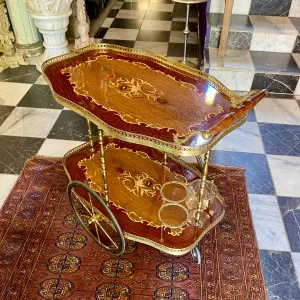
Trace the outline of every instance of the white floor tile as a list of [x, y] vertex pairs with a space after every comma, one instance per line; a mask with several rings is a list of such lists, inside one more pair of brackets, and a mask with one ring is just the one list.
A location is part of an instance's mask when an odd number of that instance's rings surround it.
[[168, 43], [166, 42], [152, 42], [136, 41], [135, 44], [134, 48], [137, 49], [145, 50], [149, 51], [165, 56], [167, 55], [168, 47]]
[[256, 117], [258, 122], [272, 123], [285, 124], [296, 125], [300, 125], [300, 109], [298, 105], [296, 100], [272, 99], [268, 98], [263, 100], [255, 107], [255, 111]]
[[210, 68], [215, 69], [220, 69], [229, 68], [234, 69], [255, 70], [253, 62], [249, 51], [227, 49], [226, 56], [222, 57], [218, 56], [218, 49], [214, 49], [212, 47], [209, 51], [209, 56]]
[[37, 80], [35, 83], [36, 84], [44, 85], [48, 85], [43, 76], [42, 74]]
[[55, 157], [62, 157], [70, 150], [84, 143], [81, 141], [62, 140], [50, 139], [46, 139], [43, 144], [38, 153], [38, 155], [48, 156]]
[[277, 200], [275, 196], [263, 195], [249, 194], [249, 201], [258, 243], [260, 249], [265, 249], [279, 251], [290, 251], [290, 249], [284, 226], [279, 207]]
[[171, 29], [171, 21], [167, 21], [149, 20], [144, 20], [141, 27], [141, 30], [153, 30], [166, 31], [170, 31]]
[[[106, 18], [104, 22], [102, 23], [101, 27], [104, 28], [109, 28], [114, 20], [114, 18]], [[121, 2], [122, 4], [124, 3], [122, 2]]]
[[46, 138], [48, 134], [52, 128], [62, 110], [50, 109], [43, 109], [20, 107], [16, 107], [9, 116], [0, 127], [0, 134], [2, 135], [21, 136], [42, 138]]
[[104, 39], [108, 39], [123, 40], [130, 40], [135, 41], [137, 37], [139, 30], [137, 29], [127, 29], [113, 28], [109, 28], [107, 32], [104, 37]]
[[296, 197], [300, 197], [300, 157], [295, 157], [275, 155], [267, 155], [268, 160], [276, 191], [278, 196]]
[[173, 12], [174, 6], [174, 4], [162, 4], [150, 3], [147, 10], [150, 11], [168, 12]]
[[136, 10], [128, 10], [121, 9], [118, 13], [116, 17], [116, 18], [127, 19], [143, 19], [146, 11]]
[[[300, 0], [293, 0], [289, 11], [289, 17], [300, 17]], [[299, 279], [300, 281], [300, 278]]]
[[250, 91], [253, 82], [254, 74], [254, 70], [252, 71], [249, 70], [247, 71], [233, 69], [231, 70], [211, 69], [209, 73], [220, 81], [227, 87], [235, 91]]
[[300, 253], [297, 253], [293, 252], [292, 255], [292, 257], [296, 273], [298, 280], [299, 283], [300, 281]]
[[246, 122], [245, 124], [230, 133], [220, 141], [217, 144], [214, 148], [214, 150], [231, 151], [243, 152], [258, 153], [264, 153], [264, 147], [262, 141], [257, 123], [253, 122]]
[[252, 38], [250, 49], [250, 50], [255, 51], [281, 52], [282, 53], [291, 53], [293, 50], [297, 36], [297, 34], [277, 34], [275, 33], [271, 34], [268, 32], [258, 32], [254, 31]]
[[17, 105], [33, 84], [18, 83], [8, 82], [0, 82], [0, 105], [8, 105], [13, 106]]
[[8, 174], [0, 174], [0, 208], [1, 208], [5, 200], [9, 194], [11, 190], [18, 178], [18, 175]]

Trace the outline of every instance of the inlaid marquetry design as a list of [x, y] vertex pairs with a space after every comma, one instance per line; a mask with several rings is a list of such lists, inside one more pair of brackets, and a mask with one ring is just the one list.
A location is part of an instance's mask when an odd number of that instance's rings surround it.
[[[176, 181], [186, 182], [186, 178], [173, 172], [167, 167], [157, 161], [153, 160], [145, 153], [140, 151], [136, 151], [126, 148], [119, 148], [114, 144], [108, 144], [105, 149], [105, 156], [107, 163], [107, 174], [110, 199], [113, 205], [124, 211], [133, 222], [145, 222], [152, 226], [157, 228], [162, 225], [158, 218], [158, 211], [162, 203], [158, 198], [160, 194], [160, 189], [165, 180], [168, 181], [178, 180]], [[86, 177], [89, 181], [90, 186], [97, 192], [103, 193], [103, 185], [102, 172], [100, 167], [100, 154], [98, 153], [89, 158], [81, 160], [77, 166], [84, 168]]]
[[[205, 94], [199, 90], [197, 86], [191, 83], [178, 80], [174, 77], [156, 69], [153, 69], [144, 63], [131, 61], [106, 55], [100, 55], [96, 59], [80, 63], [79, 65], [61, 70], [62, 74], [68, 75], [68, 80], [71, 83], [76, 94], [85, 96], [92, 100], [95, 104], [100, 105], [110, 112], [114, 112], [121, 117], [123, 121], [132, 124], [146, 124], [146, 126], [156, 129], [166, 129], [174, 132], [174, 137], [184, 137], [190, 134], [193, 128], [198, 126], [212, 117], [223, 113], [224, 109], [221, 105], [205, 101]], [[191, 114], [192, 110], [198, 113]]]
[[161, 187], [161, 184], [155, 182], [155, 180], [148, 175], [148, 174], [144, 172], [140, 174], [132, 174], [128, 171], [124, 171], [118, 178], [123, 184], [126, 188], [126, 189], [132, 193], [136, 196], [143, 196], [145, 195], [149, 197], [153, 197], [157, 194]]
[[164, 96], [163, 92], [159, 91], [152, 85], [148, 82], [144, 80], [137, 78], [127, 79], [129, 78], [119, 78], [115, 75], [107, 75], [108, 81], [108, 86], [115, 89], [118, 93], [125, 97], [130, 99], [137, 98], [145, 99], [149, 100], [158, 101]]

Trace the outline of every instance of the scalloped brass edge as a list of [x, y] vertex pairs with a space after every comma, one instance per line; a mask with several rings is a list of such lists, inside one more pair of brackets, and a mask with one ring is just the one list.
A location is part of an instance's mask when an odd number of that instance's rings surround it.
[[[158, 243], [146, 238], [137, 236], [129, 233], [123, 230], [124, 237], [129, 240], [142, 243], [164, 252], [165, 253], [177, 256], [183, 255], [187, 253], [193, 249], [200, 241], [204, 236], [207, 233], [219, 223], [223, 219], [225, 212], [224, 198], [218, 193], [218, 200], [222, 206], [223, 210], [222, 214], [212, 223], [205, 229], [195, 242], [188, 247], [179, 249], [171, 248], [161, 245]], [[72, 180], [68, 171], [66, 167], [66, 161], [69, 157], [69, 156], [86, 147], [90, 146], [90, 142], [86, 142], [68, 151], [63, 157], [63, 166], [69, 180]], [[202, 173], [194, 166], [184, 161], [177, 157], [171, 156], [170, 158], [181, 164], [188, 169], [194, 172], [202, 179]], [[210, 181], [207, 181], [207, 184], [214, 184]], [[98, 140], [95, 137], [94, 141]]]
[[90, 50], [105, 49], [117, 50], [122, 53], [128, 52], [139, 56], [144, 55], [148, 58], [151, 58], [155, 61], [164, 66], [165, 65], [168, 67], [172, 66], [179, 70], [186, 72], [190, 75], [194, 75], [195, 80], [200, 77], [210, 79], [215, 82], [212, 86], [218, 90], [217, 86], [215, 84], [219, 85], [222, 92], [229, 96], [230, 100], [233, 104], [238, 102], [242, 103], [243, 99], [227, 88], [215, 78], [199, 70], [194, 69], [175, 61], [171, 61], [165, 57], [141, 50], [127, 48], [120, 46], [105, 44], [99, 44], [95, 45], [90, 45], [76, 51], [52, 58], [43, 63], [42, 67], [44, 79], [47, 82], [56, 101], [62, 105], [67, 107], [91, 121], [106, 132], [110, 136], [129, 142], [152, 147], [161, 151], [181, 156], [198, 156], [208, 151], [222, 138], [233, 130], [237, 128], [245, 122], [248, 115], [247, 111], [245, 112], [243, 117], [234, 121], [231, 125], [220, 132], [207, 143], [201, 146], [194, 147], [181, 145], [174, 143], [163, 141], [153, 137], [145, 136], [141, 134], [132, 133], [117, 129], [107, 124], [85, 109], [69, 100], [59, 95], [54, 91], [51, 83], [48, 78], [44, 73], [46, 67], [62, 60], [77, 56]]
[[209, 84], [220, 92], [222, 92], [230, 97], [230, 101], [232, 101], [231, 97], [236, 100], [243, 99], [234, 92], [229, 89], [218, 80], [212, 76], [200, 70], [195, 69], [186, 65], [180, 63], [169, 59], [163, 56], [147, 51], [133, 48], [129, 48], [117, 45], [101, 43], [87, 46], [72, 52], [68, 53], [49, 59], [42, 64], [41, 68], [44, 74], [44, 69], [48, 66], [60, 61], [73, 57], [78, 56], [82, 54], [91, 50], [105, 50], [105, 49], [118, 51], [118, 53], [129, 53], [133, 55], [139, 56], [139, 58], [145, 57], [149, 60], [157, 63], [162, 66], [176, 68], [176, 71], [181, 71], [193, 76], [194, 79], [203, 78], [207, 79]]
[[104, 130], [105, 134], [118, 139], [128, 142], [142, 145], [151, 147], [164, 152], [179, 156], [197, 156], [207, 152], [209, 150], [222, 138], [227, 134], [242, 125], [246, 120], [248, 115], [247, 111], [242, 118], [236, 120], [229, 126], [219, 133], [214, 137], [206, 144], [199, 146], [195, 147], [179, 145], [177, 144], [168, 142], [152, 137], [145, 136], [141, 134], [127, 132], [113, 127], [105, 123], [87, 110], [62, 97], [58, 95], [52, 90], [53, 96], [58, 103], [74, 111], [80, 115], [88, 119], [103, 130]]

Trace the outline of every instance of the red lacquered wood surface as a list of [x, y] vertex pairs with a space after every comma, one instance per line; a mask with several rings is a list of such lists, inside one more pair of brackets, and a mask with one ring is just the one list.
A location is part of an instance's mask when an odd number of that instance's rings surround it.
[[111, 45], [101, 44], [86, 47], [74, 53], [70, 53], [47, 61], [43, 66], [43, 73], [51, 88], [54, 96], [57, 101], [89, 119], [103, 129], [111, 136], [127, 141], [145, 145], [177, 155], [193, 156], [206, 152], [225, 135], [245, 122], [248, 110], [252, 109], [259, 101], [267, 95], [267, 91], [255, 91], [242, 98], [228, 89], [210, 75], [167, 59], [163, 57], [138, 50]]
[[[104, 142], [105, 148], [105, 154], [108, 176], [108, 189], [111, 202], [110, 207], [125, 234], [126, 238], [144, 243], [171, 254], [178, 255], [186, 253], [192, 249], [203, 236], [221, 220], [224, 214], [223, 199], [218, 193], [210, 203], [208, 208], [201, 213], [202, 226], [197, 228], [192, 221], [183, 227], [183, 231], [176, 236], [171, 234], [171, 228], [165, 228], [161, 234], [161, 224], [158, 220], [158, 211], [162, 204], [159, 190], [162, 184], [169, 181], [176, 180], [187, 183], [199, 178], [200, 172], [184, 162], [168, 157], [166, 167], [164, 167], [164, 155], [158, 151], [142, 145], [133, 144], [110, 138], [105, 138]], [[91, 153], [89, 144], [85, 144], [74, 149], [64, 156], [64, 167], [70, 179], [84, 182], [103, 195], [103, 184], [101, 167], [99, 159], [99, 143], [94, 142], [95, 152]], [[145, 179], [142, 183], [143, 189], [133, 190], [135, 183], [122, 179], [129, 178], [128, 174], [140, 179], [143, 174]], [[93, 201], [94, 206], [102, 212], [101, 207]], [[208, 181], [207, 186], [211, 186], [214, 184]], [[182, 203], [187, 207], [189, 202]], [[79, 196], [87, 197], [83, 194]]]

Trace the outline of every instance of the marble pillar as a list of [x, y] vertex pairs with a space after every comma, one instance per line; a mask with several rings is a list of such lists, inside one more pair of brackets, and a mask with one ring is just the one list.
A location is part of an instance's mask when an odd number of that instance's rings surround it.
[[41, 55], [43, 53], [43, 49], [42, 44], [40, 40], [38, 31], [33, 21], [29, 16], [27, 12], [24, 0], [6, 0], [7, 7], [12, 24], [16, 41], [15, 45], [17, 49], [21, 49], [26, 57], [32, 57]]
[[26, 6], [30, 16], [31, 16], [34, 21], [36, 26], [43, 36], [44, 40], [45, 53], [38, 59], [37, 65], [37, 69], [41, 72], [41, 66], [46, 60], [69, 52], [68, 47], [68, 43], [66, 39], [66, 32], [68, 28], [69, 18], [72, 13], [71, 6], [72, 0], [25, 0]]

